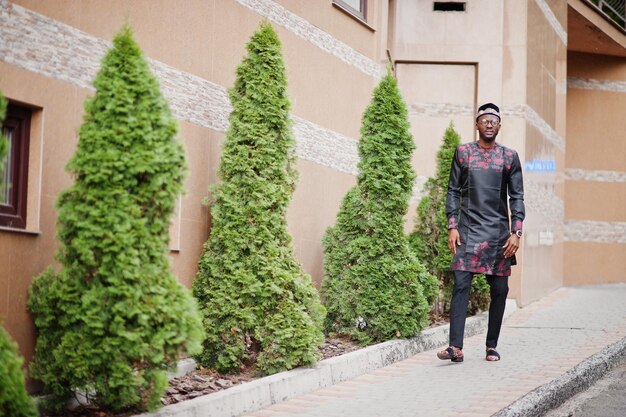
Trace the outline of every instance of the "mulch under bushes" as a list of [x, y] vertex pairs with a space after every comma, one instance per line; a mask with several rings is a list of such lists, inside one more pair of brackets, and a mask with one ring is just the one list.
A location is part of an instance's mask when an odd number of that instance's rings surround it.
[[[233, 375], [221, 374], [211, 369], [201, 368], [189, 374], [171, 379], [164, 397], [160, 400], [165, 406], [227, 389], [240, 384], [260, 378], [251, 368], [244, 369], [238, 374]], [[320, 360], [327, 359], [364, 348], [344, 337], [326, 337], [325, 343], [319, 348], [322, 356]], [[90, 407], [79, 407], [79, 408], [57, 414], [44, 413], [42, 417], [123, 417], [133, 415], [134, 413], [115, 414]]]
[[[239, 374], [229, 375], [219, 373], [211, 369], [201, 368], [189, 374], [171, 379], [165, 395], [161, 399], [162, 405], [169, 405], [217, 392], [260, 378], [252, 368], [243, 369]], [[327, 336], [323, 345], [319, 348], [322, 356], [320, 360], [327, 359], [361, 349], [365, 347], [357, 344], [345, 337], [333, 337]], [[43, 413], [43, 417], [124, 417], [133, 415], [133, 413], [116, 414], [89, 407], [81, 407], [76, 409], [58, 414]], [[429, 319], [429, 328], [446, 324], [450, 321], [448, 315], [436, 315], [431, 312]]]
[[[166, 394], [161, 400], [164, 405], [168, 405], [226, 389], [258, 378], [253, 369], [243, 369], [241, 373], [234, 375], [226, 375], [217, 373], [213, 370], [201, 368], [190, 374], [172, 379]], [[319, 348], [322, 355], [321, 360], [326, 359], [360, 349], [365, 346], [360, 346], [345, 338], [337, 337], [327, 337], [325, 343]]]

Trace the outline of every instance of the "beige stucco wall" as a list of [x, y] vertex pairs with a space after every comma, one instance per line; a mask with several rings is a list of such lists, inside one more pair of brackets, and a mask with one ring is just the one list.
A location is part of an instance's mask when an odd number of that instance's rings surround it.
[[408, 0], [394, 0], [391, 12], [390, 52], [396, 63], [396, 73], [410, 110], [411, 127], [417, 146], [413, 162], [418, 175], [425, 179], [435, 172], [435, 158], [445, 126], [452, 120], [465, 143], [474, 139], [473, 116], [478, 105], [490, 101], [500, 105], [503, 116], [503, 123], [498, 142], [517, 150], [522, 162], [538, 160], [554, 160], [558, 171], [550, 173], [525, 172], [527, 218], [525, 224], [525, 235], [518, 256], [519, 267], [514, 268], [510, 283], [510, 293], [522, 306], [559, 287], [562, 283], [563, 217], [564, 190], [562, 176], [564, 170], [566, 46], [562, 38], [567, 26], [567, 1], [514, 1], [478, 0], [466, 3], [466, 12], [433, 12], [432, 2], [416, 2]]
[[[75, 149], [85, 98], [93, 93], [84, 75], [95, 69], [107, 43], [125, 22], [129, 23], [146, 56], [155, 61], [164, 91], [179, 122], [179, 136], [184, 145], [189, 171], [179, 209], [172, 219], [170, 253], [173, 272], [188, 288], [194, 279], [200, 254], [210, 228], [209, 209], [201, 204], [216, 176], [229, 108], [224, 91], [234, 83], [235, 70], [245, 53], [245, 44], [264, 17], [268, 16], [282, 41], [298, 147], [300, 179], [289, 208], [288, 221], [296, 255], [317, 285], [323, 277], [321, 238], [327, 227], [333, 225], [343, 195], [356, 181], [356, 149], [362, 114], [384, 69], [386, 47], [387, 1], [377, 1], [368, 8], [369, 27], [358, 22], [328, 2], [276, 1], [267, 3], [267, 8], [255, 8], [258, 3], [242, 0], [146, 1], [45, 1], [20, 0], [0, 3], [11, 19], [0, 23], [2, 36], [10, 37], [13, 46], [5, 50], [0, 44], [0, 88], [8, 98], [37, 107], [33, 124], [36, 137], [31, 143], [31, 152], [28, 220], [30, 233], [0, 230], [0, 316], [28, 360], [33, 354], [34, 330], [26, 308], [27, 289], [33, 277], [54, 263], [56, 214], [54, 204], [60, 192], [72, 183], [64, 168]], [[21, 27], [28, 27], [32, 36], [20, 36]]]
[[[526, 119], [524, 153], [525, 167], [524, 171], [527, 217], [525, 223], [525, 231], [520, 296], [521, 304], [528, 304], [562, 285], [563, 277], [562, 263], [563, 255], [563, 205], [564, 195], [563, 178], [566, 143], [565, 139], [566, 59], [567, 46], [563, 35], [567, 27], [567, 1], [546, 1], [527, 0], [526, 57]], [[538, 162], [548, 162], [553, 164], [553, 169], [532, 168]]]
[[618, 282], [626, 282], [626, 276], [623, 271], [623, 260], [626, 256], [626, 160], [626, 126], [623, 119], [623, 111], [626, 106], [626, 58], [574, 52], [570, 52], [568, 59], [568, 98], [567, 103], [568, 121], [567, 125], [568, 147], [566, 162], [566, 183], [565, 216], [568, 238], [565, 247], [565, 283], [572, 285]]
[[7, 329], [18, 343], [22, 353], [28, 358], [33, 354], [34, 330], [26, 308], [27, 290], [32, 278], [53, 262], [53, 255], [56, 245], [54, 224], [56, 215], [54, 205], [58, 192], [69, 184], [69, 178], [63, 174], [63, 168], [71, 154], [71, 148], [75, 142], [75, 131], [80, 122], [82, 101], [86, 96], [85, 92], [65, 83], [47, 78], [0, 62], [0, 87], [7, 98], [39, 106], [43, 110], [35, 110], [31, 128], [31, 150], [38, 154], [39, 158], [30, 157], [29, 190], [35, 191], [29, 194], [27, 221], [28, 233], [0, 230], [0, 315]]

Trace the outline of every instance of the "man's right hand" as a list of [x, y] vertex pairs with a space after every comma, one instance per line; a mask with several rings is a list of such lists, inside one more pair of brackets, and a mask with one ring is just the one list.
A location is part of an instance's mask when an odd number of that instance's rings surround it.
[[452, 254], [456, 255], [456, 246], [461, 244], [460, 237], [460, 235], [458, 229], [450, 229], [449, 232], [449, 236], [448, 240], [449, 248]]

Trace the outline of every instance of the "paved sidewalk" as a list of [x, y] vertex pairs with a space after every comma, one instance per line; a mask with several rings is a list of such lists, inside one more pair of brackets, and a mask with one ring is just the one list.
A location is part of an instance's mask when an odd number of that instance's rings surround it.
[[498, 349], [502, 356], [501, 362], [488, 363], [484, 359], [484, 333], [465, 340], [465, 363], [459, 364], [437, 360], [436, 350], [426, 351], [405, 360], [342, 383], [295, 398], [246, 415], [246, 417], [399, 417], [490, 416], [542, 385], [557, 379], [590, 356], [604, 350], [609, 346], [622, 340], [626, 335], [626, 284], [562, 288], [516, 312], [504, 323]]

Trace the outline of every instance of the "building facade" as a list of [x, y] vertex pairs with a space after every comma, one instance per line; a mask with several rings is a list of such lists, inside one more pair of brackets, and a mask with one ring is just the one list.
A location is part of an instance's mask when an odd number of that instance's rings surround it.
[[74, 151], [85, 98], [94, 93], [91, 82], [114, 34], [128, 21], [159, 80], [179, 125], [190, 171], [170, 229], [171, 268], [185, 286], [192, 285], [201, 251], [210, 231], [210, 212], [202, 202], [215, 178], [231, 108], [226, 91], [234, 82], [235, 68], [245, 54], [245, 44], [262, 19], [269, 19], [281, 38], [287, 70], [300, 177], [287, 217], [297, 257], [318, 285], [323, 278], [321, 237], [328, 226], [333, 225], [342, 197], [356, 182], [360, 118], [370, 100], [371, 92], [391, 64], [409, 108], [411, 127], [417, 147], [412, 161], [418, 176], [405, 227], [410, 231], [424, 180], [435, 172], [435, 157], [445, 128], [453, 120], [465, 143], [474, 140], [473, 122], [476, 106], [489, 101], [500, 104], [504, 121], [498, 141], [517, 150], [524, 166], [527, 216], [519, 263], [511, 279], [511, 295], [523, 306], [561, 286], [626, 281], [619, 262], [626, 254], [626, 127], [622, 115], [626, 106], [626, 30], [623, 22], [624, 1], [613, 1], [617, 16], [590, 0], [480, 0], [448, 2], [425, 0], [152, 0], [74, 1], [0, 0], [0, 89], [11, 103], [4, 131], [10, 135], [13, 148], [0, 210], [0, 317], [26, 357], [32, 357], [35, 331], [25, 305], [31, 280], [53, 263], [57, 245], [55, 200], [73, 180], [63, 169]]

